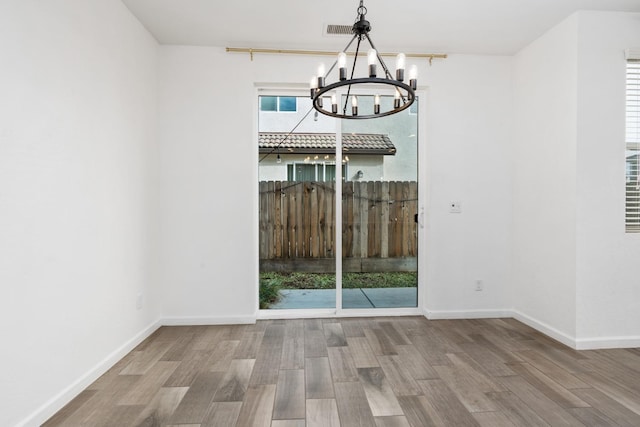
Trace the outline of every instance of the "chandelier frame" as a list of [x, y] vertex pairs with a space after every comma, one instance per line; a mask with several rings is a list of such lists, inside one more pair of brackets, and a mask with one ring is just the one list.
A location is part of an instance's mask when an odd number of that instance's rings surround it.
[[[310, 91], [313, 107], [318, 112], [331, 117], [345, 119], [367, 119], [383, 117], [398, 113], [410, 107], [416, 99], [415, 92], [417, 88], [417, 80], [415, 76], [411, 76], [408, 84], [404, 83], [404, 65], [396, 70], [396, 78], [393, 77], [370, 37], [371, 25], [365, 18], [367, 11], [363, 4], [363, 0], [361, 0], [358, 9], [358, 19], [352, 27], [353, 36], [340, 55], [345, 55], [353, 42], [357, 39], [357, 45], [353, 61], [350, 79], [346, 75], [346, 67], [340, 66], [340, 80], [325, 86], [325, 80], [337, 65], [340, 59], [335, 61], [326, 74], [321, 73], [316, 77], [312, 78]], [[352, 96], [352, 104], [351, 114], [347, 114], [348, 103], [352, 88], [357, 85], [375, 85], [392, 86], [395, 94], [393, 108], [385, 111], [380, 111], [379, 96], [377, 96], [373, 114], [359, 115], [356, 96]], [[353, 78], [362, 40], [367, 40], [371, 48], [369, 52], [369, 77]], [[325, 109], [323, 100], [329, 92], [334, 91], [342, 87], [348, 87], [341, 113], [338, 109], [338, 103], [334, 95], [332, 99], [331, 110]], [[384, 72], [384, 77], [377, 77], [375, 59], [379, 62]]]

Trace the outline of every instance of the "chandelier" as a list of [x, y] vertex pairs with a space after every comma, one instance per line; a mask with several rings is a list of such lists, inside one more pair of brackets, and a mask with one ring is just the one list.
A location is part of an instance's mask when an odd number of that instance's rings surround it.
[[[381, 117], [391, 115], [407, 109], [415, 100], [415, 91], [417, 87], [417, 69], [414, 64], [409, 71], [409, 83], [405, 84], [405, 66], [406, 58], [403, 53], [397, 54], [395, 76], [392, 75], [370, 37], [371, 25], [365, 18], [367, 11], [361, 0], [357, 12], [357, 19], [352, 28], [353, 37], [338, 57], [330, 69], [326, 73], [323, 63], [319, 67], [317, 75], [311, 79], [310, 88], [310, 94], [315, 110], [328, 116], [345, 119], [365, 119]], [[381, 110], [380, 95], [376, 94], [374, 98], [373, 110], [367, 111], [359, 111], [357, 96], [351, 94], [351, 89], [357, 85], [377, 85], [376, 88], [382, 87], [393, 90], [394, 98], [392, 106], [385, 110]], [[361, 44], [365, 39], [370, 47], [367, 54], [368, 68], [368, 77], [360, 77], [354, 78], [358, 56], [361, 49]], [[357, 44], [349, 79], [347, 77], [347, 51], [357, 38]], [[338, 68], [338, 81], [330, 84], [325, 84], [326, 80], [337, 64]], [[343, 103], [339, 105], [336, 90], [342, 87], [348, 87]], [[382, 77], [377, 76], [378, 62], [382, 69]]]

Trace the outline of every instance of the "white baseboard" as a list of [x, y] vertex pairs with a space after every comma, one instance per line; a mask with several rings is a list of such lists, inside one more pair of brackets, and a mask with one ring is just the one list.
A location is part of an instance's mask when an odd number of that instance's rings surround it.
[[581, 338], [576, 340], [576, 349], [581, 350], [610, 349], [617, 348], [635, 348], [640, 347], [640, 336], [624, 336], [622, 337], [589, 338]]
[[521, 322], [556, 340], [576, 350], [576, 338], [563, 332], [527, 315], [516, 310], [511, 310], [512, 317]]
[[209, 316], [201, 317], [197, 316], [191, 317], [164, 317], [161, 321], [161, 326], [179, 326], [202, 325], [214, 325], [237, 324], [252, 324], [256, 322], [257, 315], [251, 315], [249, 316]]
[[161, 326], [160, 321], [155, 321], [126, 342], [91, 369], [40, 407], [32, 414], [17, 424], [16, 427], [24, 427], [39, 426], [61, 409], [81, 392], [117, 363], [120, 360], [154, 332]]
[[513, 317], [511, 310], [492, 309], [482, 310], [432, 310], [425, 308], [423, 313], [426, 318], [430, 320], [459, 319], [504, 318], [508, 318]]

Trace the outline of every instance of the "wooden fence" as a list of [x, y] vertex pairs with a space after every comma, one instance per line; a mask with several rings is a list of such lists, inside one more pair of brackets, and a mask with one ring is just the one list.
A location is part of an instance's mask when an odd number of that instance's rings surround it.
[[[315, 182], [261, 181], [259, 186], [260, 196], [259, 237], [261, 267], [263, 271], [292, 269], [310, 271], [317, 269], [329, 272], [335, 263], [335, 182]], [[417, 183], [413, 181], [393, 181], [389, 182], [375, 181], [355, 181], [342, 183], [342, 251], [347, 266], [345, 270], [359, 271], [363, 269], [380, 271], [397, 270], [414, 270], [417, 253], [417, 225], [413, 217], [417, 212]], [[362, 267], [368, 265], [375, 264], [379, 267]]]

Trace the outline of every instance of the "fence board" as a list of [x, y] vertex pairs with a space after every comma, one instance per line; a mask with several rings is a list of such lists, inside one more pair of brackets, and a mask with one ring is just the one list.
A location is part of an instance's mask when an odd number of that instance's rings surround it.
[[[261, 260], [308, 259], [333, 259], [335, 255], [335, 183], [314, 182], [262, 181], [259, 185], [260, 196], [259, 201], [259, 248]], [[413, 219], [417, 209], [417, 182], [379, 181], [357, 182], [350, 181], [343, 183], [343, 204], [342, 208], [343, 234], [343, 256], [348, 259], [415, 258], [418, 252], [417, 241], [418, 226]], [[382, 268], [405, 266], [400, 262], [390, 261], [386, 264], [375, 262]]]

